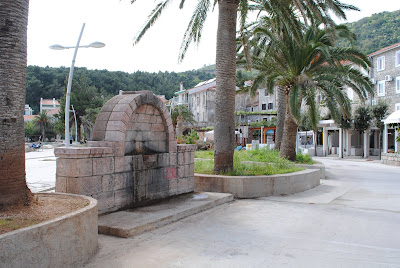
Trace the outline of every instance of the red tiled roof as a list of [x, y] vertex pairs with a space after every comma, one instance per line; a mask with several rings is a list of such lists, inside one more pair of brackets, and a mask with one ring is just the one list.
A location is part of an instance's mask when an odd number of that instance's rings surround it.
[[58, 114], [60, 110], [60, 108], [56, 108], [56, 109], [49, 110], [47, 111], [47, 115], [51, 115]]
[[[53, 99], [43, 99], [42, 102], [42, 104], [47, 105], [53, 105]], [[55, 104], [58, 105], [60, 105], [60, 103], [56, 100], [55, 99]]]
[[158, 96], [159, 99], [164, 103], [168, 102], [169, 101], [162, 96]]
[[369, 56], [374, 56], [376, 55], [384, 52], [397, 47], [400, 47], [400, 43], [397, 43], [392, 45], [381, 49], [368, 55]]

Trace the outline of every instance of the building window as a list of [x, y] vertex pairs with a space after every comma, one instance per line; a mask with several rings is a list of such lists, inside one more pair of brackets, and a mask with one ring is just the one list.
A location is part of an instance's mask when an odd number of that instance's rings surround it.
[[353, 101], [353, 92], [352, 88], [348, 88], [347, 93], [348, 98], [352, 101]]
[[396, 103], [395, 106], [395, 111], [400, 111], [400, 103]]
[[268, 110], [272, 110], [273, 108], [273, 103], [271, 102], [269, 103], [268, 104]]
[[265, 89], [265, 94], [263, 95], [268, 96], [268, 91], [269, 90]]
[[385, 82], [383, 79], [382, 81], [378, 81], [377, 86], [377, 95], [380, 96], [385, 96]]
[[268, 121], [268, 118], [263, 118], [263, 121]]
[[381, 71], [385, 69], [385, 56], [380, 56], [382, 57], [377, 58], [377, 71]]
[[400, 94], [400, 76], [398, 77], [396, 77], [395, 82], [395, 86], [396, 92], [395, 90], [396, 94]]
[[398, 67], [400, 66], [400, 50], [398, 51], [396, 51], [395, 58], [395, 66]]
[[262, 104], [262, 110], [266, 110], [266, 104]]

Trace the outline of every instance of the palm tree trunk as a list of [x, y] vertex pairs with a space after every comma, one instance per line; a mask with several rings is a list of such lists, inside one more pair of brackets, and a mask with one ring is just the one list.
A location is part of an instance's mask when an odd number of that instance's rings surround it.
[[283, 135], [283, 131], [285, 122], [286, 106], [286, 102], [285, 93], [283, 87], [279, 86], [278, 85], [277, 92], [278, 99], [277, 102], [277, 118], [276, 129], [275, 144], [275, 148], [276, 150], [280, 150]]
[[44, 124], [46, 123], [42, 122], [41, 126], [42, 140], [44, 143], [46, 139], [45, 134], [45, 128]]
[[30, 192], [26, 184], [25, 173], [25, 157], [24, 126], [23, 115], [25, 100], [25, 92], [27, 57], [27, 28], [29, 0], [0, 0], [0, 110], [0, 119], [1, 123], [0, 130], [0, 210], [7, 206], [14, 205], [27, 204], [29, 200]]
[[315, 135], [314, 143], [314, 147], [315, 151], [314, 152], [314, 156], [317, 156], [317, 150], [318, 136], [318, 130], [314, 130], [314, 137]]
[[293, 116], [291, 113], [288, 101], [289, 99], [289, 91], [285, 94], [286, 104], [286, 109], [282, 140], [281, 144], [280, 153], [280, 157], [286, 158], [291, 161], [295, 161], [296, 159], [296, 137], [298, 125]]
[[214, 148], [214, 170], [216, 173], [233, 168], [233, 158], [235, 142], [235, 135], [234, 115], [235, 103], [235, 85], [236, 63], [236, 27], [237, 13], [239, 0], [218, 0], [219, 11], [217, 37], [216, 60], [216, 95], [215, 104], [216, 102], [215, 115], [214, 138], [215, 143]]

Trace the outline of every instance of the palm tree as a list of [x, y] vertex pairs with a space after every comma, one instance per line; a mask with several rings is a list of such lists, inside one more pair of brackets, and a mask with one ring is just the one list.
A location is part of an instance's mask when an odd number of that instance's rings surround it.
[[28, 8], [29, 4], [28, 0], [0, 0], [0, 65], [0, 116], [1, 120], [0, 135], [0, 210], [7, 206], [25, 204], [29, 203], [30, 191], [26, 185], [25, 172], [25, 155], [24, 132], [24, 124], [23, 115], [25, 100], [25, 93], [27, 54], [27, 34]]
[[[224, 170], [228, 170], [233, 168], [233, 156], [235, 144], [235, 139], [234, 134], [235, 130], [234, 119], [236, 60], [236, 45], [235, 41], [236, 37], [237, 11], [241, 10], [241, 23], [244, 25], [248, 8], [248, 0], [217, 0], [213, 1], [207, 0], [199, 0], [183, 38], [179, 57], [182, 61], [191, 42], [198, 42], [200, 41], [203, 24], [211, 7], [218, 3], [219, 15], [217, 33], [216, 72], [216, 94], [215, 101], [216, 105], [215, 114], [214, 139], [215, 139], [214, 154], [215, 159], [214, 164], [214, 171], [218, 173]], [[135, 38], [135, 44], [138, 42], [157, 19], [165, 8], [173, 0], [163, 0], [154, 8], [148, 19], [142, 29]], [[179, 8], [183, 8], [185, 0], [181, 0]], [[131, 0], [132, 4], [136, 0]]]
[[[308, 0], [255, 0], [256, 4], [250, 7], [250, 9], [265, 13], [256, 22], [246, 26], [241, 32], [240, 39], [240, 44], [243, 48], [243, 55], [246, 60], [247, 67], [251, 69], [250, 47], [255, 48], [250, 45], [249, 40], [255, 27], [259, 28], [261, 27], [276, 31], [274, 33], [280, 33], [280, 38], [285, 38], [285, 32], [279, 30], [283, 27], [287, 27], [292, 33], [299, 32], [302, 26], [299, 19], [301, 17], [305, 25], [320, 23], [333, 29], [335, 24], [330, 16], [331, 12], [341, 19], [346, 19], [345, 10], [359, 10], [357, 7], [341, 3], [339, 1], [329, 0], [322, 1]], [[284, 92], [282, 88], [277, 88], [277, 120], [275, 140], [275, 149], [279, 150], [280, 148], [283, 135], [283, 130], [285, 118], [286, 102]], [[268, 42], [268, 38], [256, 36], [255, 40], [260, 48]], [[253, 53], [259, 56], [260, 50], [255, 49]]]
[[[350, 115], [350, 103], [343, 89], [344, 85], [350, 87], [363, 99], [367, 97], [367, 92], [373, 95], [373, 86], [367, 77], [358, 70], [342, 63], [349, 62], [366, 69], [370, 64], [365, 55], [352, 48], [336, 48], [330, 35], [331, 29], [322, 30], [317, 26], [306, 27], [304, 31], [293, 34], [285, 27], [281, 28], [279, 34], [264, 28], [263, 33], [268, 35], [269, 43], [263, 50], [262, 57], [253, 57], [254, 67], [261, 72], [257, 77], [253, 86], [255, 91], [260, 83], [265, 83], [270, 91], [276, 85], [283, 89], [285, 96], [286, 106], [284, 127], [280, 155], [295, 162], [296, 156], [295, 150], [297, 129], [300, 116], [300, 109], [303, 102], [307, 106], [311, 115], [317, 111], [316, 97], [317, 93], [321, 94], [334, 119], [338, 118], [341, 114]], [[350, 36], [348, 29], [343, 26], [337, 26], [335, 31], [341, 36]], [[283, 30], [285, 38], [278, 38]]]
[[184, 121], [190, 124], [192, 124], [196, 122], [193, 117], [193, 115], [186, 105], [178, 105], [176, 106], [174, 106], [171, 111], [171, 118], [174, 128], [176, 127], [178, 120], [178, 116], [180, 115], [182, 116]]
[[[214, 171], [218, 173], [224, 170], [228, 170], [233, 168], [233, 156], [235, 144], [234, 129], [235, 131], [234, 118], [236, 58], [236, 47], [235, 42], [237, 22], [237, 13], [239, 12], [240, 31], [243, 31], [249, 10], [259, 10], [259, 6], [267, 2], [270, 2], [278, 5], [282, 3], [287, 4], [293, 1], [293, 4], [305, 18], [313, 13], [319, 21], [326, 21], [332, 24], [334, 22], [330, 19], [329, 12], [332, 11], [337, 15], [345, 18], [344, 9], [357, 9], [349, 5], [343, 4], [336, 0], [291, 0], [287, 2], [279, 0], [213, 0], [213, 7], [218, 3], [219, 15], [218, 21], [217, 38], [216, 67], [216, 101], [214, 135], [215, 139], [214, 154]], [[212, 0], [199, 0], [195, 10], [189, 23], [182, 42], [180, 56], [182, 60], [191, 42], [199, 42], [201, 38], [202, 29], [208, 13], [212, 5]], [[138, 42], [146, 32], [155, 22], [165, 8], [173, 0], [163, 0], [154, 8], [145, 24], [139, 32], [134, 43]], [[185, 0], [180, 0], [180, 8], [183, 8]], [[137, 0], [130, 0], [133, 3]]]
[[48, 130], [52, 125], [51, 119], [50, 118], [47, 114], [47, 112], [43, 110], [39, 114], [35, 116], [34, 121], [33, 121], [36, 126], [40, 127], [42, 137], [42, 141], [45, 141], [46, 139], [46, 130]]

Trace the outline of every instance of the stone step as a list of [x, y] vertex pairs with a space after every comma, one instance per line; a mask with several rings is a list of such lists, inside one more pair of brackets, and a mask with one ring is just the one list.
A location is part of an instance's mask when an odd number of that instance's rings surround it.
[[143, 233], [177, 221], [181, 219], [200, 212], [233, 200], [233, 195], [231, 194], [221, 193], [202, 192], [187, 194], [168, 199], [159, 203], [144, 207], [121, 211], [99, 216], [98, 223], [98, 230], [100, 234], [110, 235], [125, 238], [135, 236]]

